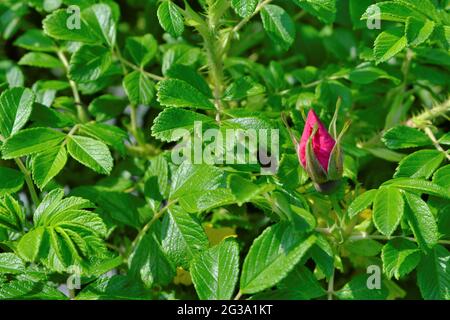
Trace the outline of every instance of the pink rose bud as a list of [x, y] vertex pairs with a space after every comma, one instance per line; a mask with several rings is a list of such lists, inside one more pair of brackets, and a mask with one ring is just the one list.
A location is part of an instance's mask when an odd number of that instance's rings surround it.
[[317, 191], [325, 193], [332, 193], [339, 184], [342, 175], [343, 167], [342, 154], [339, 142], [345, 129], [337, 137], [336, 130], [337, 111], [333, 119], [330, 128], [332, 132], [333, 136], [330, 134], [312, 108], [308, 114], [303, 132], [300, 141], [297, 145], [297, 151], [300, 163], [306, 171], [313, 182]]
[[[325, 172], [328, 172], [328, 168], [330, 156], [333, 149], [336, 143], [318, 117], [315, 112], [311, 109], [308, 114], [304, 129], [301, 138], [300, 142], [298, 146], [298, 155], [302, 166], [306, 169], [307, 165], [306, 156], [306, 149], [308, 141], [312, 135], [312, 149], [316, 158], [319, 162]], [[316, 125], [317, 125], [317, 131], [313, 137], [312, 134]]]

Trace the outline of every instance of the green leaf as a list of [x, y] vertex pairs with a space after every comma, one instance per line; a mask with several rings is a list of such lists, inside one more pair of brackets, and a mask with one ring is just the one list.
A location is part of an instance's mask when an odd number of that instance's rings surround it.
[[260, 84], [255, 82], [250, 76], [246, 76], [236, 80], [235, 82], [231, 83], [229, 87], [224, 91], [223, 99], [227, 101], [240, 100], [245, 98], [263, 94], [265, 91], [265, 87]]
[[394, 84], [399, 84], [400, 80], [381, 69], [368, 65], [361, 65], [349, 72], [349, 80], [355, 83], [360, 84], [368, 84], [380, 79], [386, 79], [390, 80], [394, 82]]
[[393, 57], [407, 46], [407, 39], [405, 35], [403, 35], [403, 30], [399, 28], [393, 28], [388, 30], [387, 30], [380, 33], [375, 40], [374, 45], [374, 56], [377, 64], [388, 60]]
[[293, 268], [312, 245], [315, 241], [315, 236], [305, 237], [295, 231], [291, 225], [286, 223], [279, 223], [266, 229], [252, 244], [243, 265], [243, 269], [240, 282], [240, 289], [242, 293], [255, 293], [273, 286], [286, 276]]
[[104, 216], [108, 217], [114, 224], [131, 226], [137, 229], [143, 225], [140, 221], [140, 212], [145, 205], [146, 204], [144, 200], [128, 193], [112, 190], [103, 186], [85, 186], [81, 187], [78, 187], [70, 194], [88, 199], [97, 205], [102, 211]]
[[190, 270], [192, 278], [197, 294], [201, 300], [227, 300], [231, 298], [238, 278], [239, 270], [239, 249], [237, 243], [234, 239], [229, 238], [224, 240], [219, 244], [215, 246], [193, 259]]
[[22, 232], [25, 224], [25, 213], [18, 201], [11, 196], [7, 195], [0, 199], [0, 226], [7, 229], [18, 232]]
[[331, 24], [334, 22], [336, 14], [336, 2], [332, 0], [293, 0], [295, 3], [306, 11], [317, 17], [325, 23], [327, 24]]
[[432, 213], [426, 202], [422, 200], [420, 196], [409, 192], [404, 193], [408, 206], [408, 210], [406, 210], [406, 217], [411, 228], [418, 243], [421, 248], [427, 249], [431, 248], [436, 245], [439, 238], [438, 227], [435, 218]]
[[208, 239], [204, 230], [199, 221], [179, 207], [171, 207], [168, 211], [163, 220], [162, 229], [162, 245], [163, 249], [171, 261], [187, 270], [192, 259], [200, 253], [208, 248], [209, 244]]
[[157, 14], [159, 22], [163, 29], [174, 37], [180, 37], [184, 30], [184, 24], [183, 17], [177, 5], [175, 5], [172, 1], [166, 0], [158, 6]]
[[[70, 13], [65, 9], [59, 9], [48, 15], [43, 21], [43, 29], [45, 33], [51, 37], [59, 40], [76, 41], [93, 44], [98, 43], [99, 39], [97, 34], [92, 29], [78, 14], [78, 12]], [[79, 29], [78, 26], [78, 20], [79, 22]]]
[[414, 10], [414, 14], [418, 14], [417, 13], [421, 14], [422, 19], [426, 16], [430, 17], [432, 19], [440, 21], [439, 20], [438, 13], [436, 9], [437, 9], [432, 0], [397, 0], [398, 3], [401, 3], [413, 10]]
[[214, 109], [213, 103], [205, 95], [188, 83], [184, 81], [176, 79], [166, 79], [168, 80], [163, 80], [158, 83], [158, 100], [161, 104], [165, 106], [178, 107], [186, 107], [204, 109]]
[[417, 270], [417, 281], [423, 298], [427, 300], [450, 300], [450, 254], [447, 249], [442, 246], [438, 245], [424, 256], [423, 256]]
[[91, 138], [80, 136], [69, 136], [67, 146], [69, 154], [76, 160], [82, 164], [101, 174], [108, 174], [111, 172], [113, 165], [113, 159], [107, 146], [102, 142]]
[[131, 57], [131, 61], [138, 66], [143, 67], [149, 63], [155, 56], [157, 52], [157, 48], [158, 44], [152, 34], [148, 34], [138, 37], [128, 37], [126, 40], [125, 49], [128, 56]]
[[100, 122], [112, 119], [119, 115], [123, 112], [127, 105], [127, 99], [119, 98], [113, 95], [109, 94], [105, 94], [98, 97], [91, 101], [88, 107], [89, 112], [94, 115], [97, 121]]
[[169, 198], [173, 200], [192, 197], [196, 195], [201, 195], [207, 191], [215, 189], [219, 186], [222, 179], [223, 173], [220, 169], [206, 164], [196, 165], [184, 161], [179, 167], [172, 177], [172, 181]]
[[81, 133], [102, 141], [104, 143], [111, 146], [122, 154], [125, 154], [125, 149], [124, 140], [128, 139], [128, 134], [120, 128], [116, 126], [106, 124], [98, 123], [87, 123], [80, 126], [79, 132]]
[[115, 275], [111, 277], [104, 276], [97, 279], [84, 288], [82, 290], [76, 297], [76, 300], [122, 300], [126, 299], [141, 300], [147, 300], [151, 298], [151, 292], [140, 283], [135, 281], [133, 279], [123, 275]]
[[299, 264], [280, 282], [278, 286], [278, 290], [282, 291], [285, 296], [290, 300], [299, 300], [312, 299], [320, 297], [325, 295], [326, 291], [322, 287], [315, 277], [313, 273], [306, 267]]
[[439, 166], [444, 159], [445, 155], [441, 152], [437, 150], [420, 150], [413, 153], [402, 159], [399, 164], [394, 175], [394, 178], [400, 177], [423, 178], [428, 179]]
[[450, 132], [448, 133], [447, 133], [440, 137], [438, 141], [440, 145], [444, 144], [442, 145], [450, 145]]
[[17, 245], [16, 249], [20, 257], [27, 261], [34, 261], [38, 256], [44, 231], [46, 231], [42, 228], [36, 228], [31, 230], [24, 235], [20, 240]]
[[433, 21], [427, 19], [425, 20], [419, 20], [413, 17], [408, 17], [405, 27], [405, 32], [409, 46], [417, 46], [421, 44], [427, 40], [433, 32], [435, 25]]
[[161, 285], [165, 285], [171, 282], [176, 273], [175, 272], [175, 268], [173, 264], [164, 253], [157, 236], [154, 231], [157, 228], [153, 226], [139, 242], [128, 260], [130, 275], [141, 280], [148, 288], [157, 284]]
[[25, 265], [23, 261], [16, 255], [12, 253], [0, 253], [0, 274], [16, 274], [23, 273], [25, 270]]
[[398, 1], [386, 1], [378, 3], [368, 7], [366, 11], [360, 19], [367, 19], [370, 17], [374, 18], [372, 12], [380, 12], [381, 13], [379, 17], [381, 20], [399, 22], [405, 22], [410, 17], [414, 17], [418, 19], [424, 18], [421, 14], [416, 11], [409, 5], [401, 2], [402, 0]]
[[82, 16], [83, 19], [89, 26], [99, 39], [102, 39], [104, 43], [108, 44], [110, 48], [113, 47], [115, 43], [116, 37], [116, 27], [111, 7], [104, 3], [98, 3], [100, 4], [95, 4], [83, 11]]
[[[34, 103], [32, 113], [29, 119], [33, 122], [33, 126], [39, 127], [43, 127], [62, 128], [74, 126], [76, 122], [74, 121], [75, 119], [68, 114], [70, 113], [59, 112], [54, 108], [48, 107], [42, 104], [38, 103]], [[50, 97], [54, 94], [52, 89], [44, 93], [44, 97], [48, 93]]]
[[398, 149], [415, 147], [431, 145], [431, 141], [425, 134], [418, 130], [414, 128], [409, 127], [400, 125], [401, 126], [396, 126], [390, 129], [383, 134], [382, 140], [387, 147], [391, 149]]
[[34, 103], [35, 97], [34, 93], [30, 89], [19, 87], [6, 90], [0, 95], [0, 133], [4, 138], [8, 138], [9, 136], [18, 132], [26, 123], [31, 115], [33, 103]]
[[192, 132], [195, 122], [200, 120], [203, 126], [209, 123], [214, 123], [213, 119], [207, 116], [188, 110], [177, 108], [167, 108], [158, 114], [151, 129], [152, 131], [152, 136], [163, 141], [171, 142], [172, 141], [176, 141], [183, 137], [188, 132]]
[[352, 278], [346, 285], [336, 292], [337, 298], [344, 300], [385, 300], [389, 293], [384, 283], [381, 282], [381, 289], [369, 289], [367, 283], [368, 277], [371, 276], [366, 274], [362, 274]]
[[6, 140], [2, 147], [3, 159], [11, 159], [41, 152], [58, 145], [67, 137], [61, 132], [48, 128], [33, 128], [20, 131]]
[[259, 1], [257, 0], [231, 0], [231, 6], [234, 10], [240, 17], [245, 18], [250, 17], [255, 11], [257, 5]]
[[433, 183], [448, 189], [450, 188], [450, 164], [449, 164], [442, 167], [435, 172], [432, 179]]
[[5, 283], [0, 286], [0, 299], [12, 299], [17, 300], [21, 299], [26, 300], [66, 300], [67, 298], [62, 292], [44, 282], [39, 282], [33, 279], [31, 280], [25, 279], [17, 280], [18, 279]]
[[41, 30], [37, 29], [28, 29], [25, 33], [15, 40], [14, 45], [18, 46], [25, 49], [33, 51], [43, 51], [52, 52], [57, 50], [56, 46], [52, 39], [46, 36]]
[[214, 186], [214, 189], [208, 190], [204, 190], [204, 192], [196, 192], [191, 195], [187, 194], [180, 198], [180, 204], [184, 209], [190, 213], [195, 213], [206, 212], [216, 207], [225, 206], [236, 202], [231, 192], [228, 188], [222, 187], [218, 187]]
[[410, 178], [397, 178], [395, 179], [389, 180], [384, 183], [383, 182], [383, 186], [391, 186], [402, 189], [408, 191], [428, 194], [433, 195], [438, 197], [450, 199], [450, 190], [442, 187], [432, 182], [420, 179]]
[[334, 255], [333, 250], [327, 239], [323, 235], [319, 234], [317, 236], [316, 243], [311, 247], [310, 252], [311, 257], [316, 264], [316, 270], [325, 275], [328, 280], [330, 279], [333, 273], [335, 268], [334, 263], [335, 259]]
[[356, 240], [348, 241], [345, 245], [345, 249], [347, 249], [351, 254], [365, 257], [369, 257], [378, 255], [382, 249], [383, 246], [378, 242], [372, 239], [360, 239]]
[[299, 164], [297, 155], [289, 154], [283, 154], [277, 171], [277, 175], [279, 179], [285, 188], [290, 189], [294, 189], [300, 184], [301, 180], [306, 178], [307, 176], [305, 172]]
[[203, 94], [209, 98], [212, 98], [211, 90], [208, 84], [202, 76], [197, 73], [192, 67], [181, 64], [172, 64], [168, 70], [166, 71], [166, 75], [171, 78], [176, 79], [182, 80], [188, 83], [197, 89]]
[[263, 24], [263, 26], [270, 38], [284, 50], [288, 50], [293, 43], [295, 39], [295, 32], [296, 34], [295, 26], [291, 18], [287, 12], [282, 8], [276, 5], [266, 4], [261, 11], [261, 17]]
[[237, 204], [240, 206], [245, 202], [249, 202], [255, 197], [261, 193], [267, 190], [268, 185], [258, 185], [240, 176], [240, 175], [233, 174], [229, 176], [228, 181], [229, 187], [236, 199]]
[[61, 61], [55, 57], [49, 54], [40, 52], [30, 52], [26, 54], [19, 60], [18, 64], [21, 65], [36, 67], [45, 68], [62, 68], [64, 67]]
[[111, 52], [107, 48], [100, 46], [83, 45], [73, 54], [70, 61], [69, 76], [72, 80], [82, 83], [97, 80], [107, 71], [112, 62]]
[[32, 168], [33, 178], [37, 186], [42, 190], [48, 183], [52, 179], [63, 169], [67, 161], [67, 152], [65, 146], [61, 145], [62, 146], [56, 146], [34, 156], [32, 162]]
[[383, 234], [389, 236], [394, 232], [398, 225], [403, 215], [404, 207], [404, 203], [403, 198], [400, 191], [396, 188], [384, 187], [380, 188], [374, 200], [373, 211], [373, 221], [377, 229]]
[[22, 188], [24, 181], [24, 177], [23, 173], [17, 170], [9, 168], [4, 167], [0, 167], [0, 178], [1, 176], [0, 185], [0, 196], [17, 192]]
[[92, 207], [92, 203], [82, 198], [71, 197], [63, 199], [64, 192], [60, 189], [54, 189], [46, 195], [34, 213], [33, 219], [35, 224], [33, 228], [22, 237], [17, 245], [17, 252], [24, 259], [28, 261], [39, 261], [52, 270], [59, 272], [66, 271], [71, 265], [80, 263], [84, 261], [98, 257], [104, 257], [107, 250], [105, 245], [100, 238], [106, 234], [106, 227], [101, 218], [95, 213], [84, 209]]
[[405, 275], [409, 273], [416, 268], [420, 260], [420, 252], [417, 247], [414, 243], [408, 240], [400, 238], [396, 238], [389, 241], [383, 248], [381, 256], [383, 263], [383, 268], [384, 272], [389, 279], [394, 277], [398, 280]]
[[155, 90], [153, 81], [144, 73], [139, 71], [134, 71], [124, 77], [123, 86], [131, 103], [134, 105], [142, 104], [147, 105], [151, 103], [155, 95]]
[[347, 211], [349, 218], [353, 218], [354, 217], [359, 213], [368, 207], [372, 204], [379, 190], [375, 189], [371, 189], [373, 190], [368, 190], [358, 196], [349, 206]]

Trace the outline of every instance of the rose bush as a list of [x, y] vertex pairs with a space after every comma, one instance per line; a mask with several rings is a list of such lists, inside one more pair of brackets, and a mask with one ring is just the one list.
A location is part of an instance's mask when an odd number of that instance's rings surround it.
[[0, 299], [450, 299], [450, 216], [449, 151], [449, 16], [447, 0], [203, 0], [193, 1], [79, 0], [2, 0], [0, 8]]

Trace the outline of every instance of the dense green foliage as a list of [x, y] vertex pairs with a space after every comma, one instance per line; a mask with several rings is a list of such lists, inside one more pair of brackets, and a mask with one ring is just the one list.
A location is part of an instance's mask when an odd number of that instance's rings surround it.
[[[368, 0], [146, 0], [1, 0], [0, 11], [0, 299], [275, 299], [450, 299], [450, 196], [449, 133], [450, 5], [448, 0], [397, 0], [380, 2]], [[261, 174], [262, 164], [210, 164], [174, 163], [170, 154], [176, 143], [187, 139], [177, 128], [198, 134], [193, 121], [201, 121], [202, 128], [280, 130], [278, 171], [272, 175]], [[285, 119], [298, 139], [304, 127], [304, 116], [312, 107], [326, 125], [331, 124], [338, 100], [341, 104], [335, 119], [339, 131], [350, 119], [351, 123], [341, 142], [343, 153], [343, 178], [336, 192], [326, 195], [318, 192], [297, 159], [296, 148], [281, 118]], [[379, 288], [370, 288], [373, 266], [381, 268]], [[65, 287], [71, 280], [80, 285]]]

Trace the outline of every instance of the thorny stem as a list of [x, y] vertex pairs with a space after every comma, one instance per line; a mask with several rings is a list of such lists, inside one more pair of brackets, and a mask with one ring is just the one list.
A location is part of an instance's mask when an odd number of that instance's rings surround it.
[[84, 123], [88, 121], [89, 120], [87, 115], [83, 107], [77, 85], [73, 80], [69, 79], [68, 75], [69, 69], [70, 68], [69, 63], [67, 59], [62, 51], [58, 50], [57, 53], [58, 57], [63, 64], [66, 71], [66, 75], [73, 94], [74, 99], [77, 111], [77, 114], [80, 121]]
[[[360, 240], [365, 239], [384, 240], [388, 240], [398, 238], [400, 238], [414, 242], [418, 242], [416, 241], [418, 240], [413, 237], [401, 236], [393, 236], [389, 237], [382, 235], [371, 235], [364, 233], [361, 233], [357, 234], [353, 234], [347, 239], [350, 241]], [[449, 245], [450, 244], [450, 240], [438, 240], [438, 243], [443, 244]]]
[[434, 146], [438, 151], [443, 152], [448, 160], [450, 160], [450, 156], [447, 151], [442, 148], [437, 139], [433, 133], [429, 125], [432, 120], [440, 116], [445, 117], [445, 113], [450, 111], [450, 98], [443, 103], [423, 112], [423, 113], [412, 118], [407, 123], [412, 126], [417, 128], [422, 129], [432, 142]]
[[216, 43], [215, 39], [215, 31], [213, 26], [209, 25], [209, 35], [204, 37], [204, 42], [207, 53], [208, 62], [212, 84], [214, 88], [213, 93], [214, 97], [214, 101], [215, 107], [217, 111], [216, 116], [216, 121], [220, 122], [220, 113], [223, 108], [221, 99], [222, 95], [223, 85], [223, 68], [222, 53], [219, 47]]
[[445, 113], [450, 111], [450, 99], [447, 99], [446, 101], [441, 104], [435, 106], [414, 117], [411, 119], [412, 125], [418, 128], [422, 128], [422, 127], [427, 125], [430, 121], [440, 116], [441, 116], [445, 117]]
[[[361, 233], [354, 233], [350, 235], [347, 239], [347, 240], [351, 241], [355, 241], [365, 239], [384, 240], [388, 240], [396, 238], [402, 238], [413, 242], [417, 242], [417, 241], [414, 237], [400, 236], [402, 235], [396, 236], [392, 236], [388, 237], [383, 235], [371, 235], [363, 232]], [[333, 231], [328, 228], [315, 228], [315, 231], [326, 235], [331, 235]], [[438, 240], [438, 243], [443, 244], [449, 245], [450, 244], [450, 240]]]
[[[22, 173], [23, 173], [26, 184], [30, 194], [30, 196], [33, 202], [36, 207], [40, 204], [40, 200], [37, 194], [33, 181], [31, 177], [31, 174], [24, 164], [20, 158], [15, 158], [14, 160], [17, 165]], [[4, 142], [5, 141], [4, 137], [0, 135], [0, 141]]]

